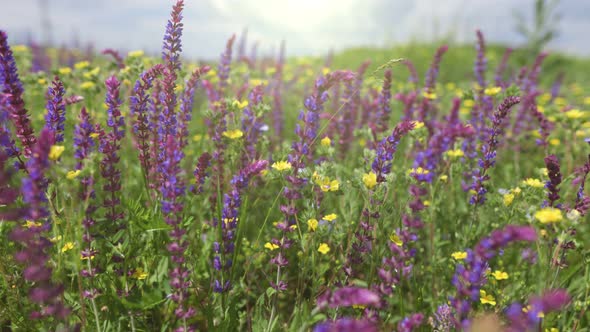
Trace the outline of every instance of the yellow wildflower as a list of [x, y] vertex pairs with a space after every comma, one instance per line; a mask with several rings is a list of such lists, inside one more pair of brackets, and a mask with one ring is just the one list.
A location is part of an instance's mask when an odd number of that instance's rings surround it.
[[563, 216], [561, 210], [551, 207], [547, 207], [540, 210], [535, 213], [535, 218], [541, 222], [542, 224], [551, 223], [555, 223], [559, 222], [563, 220]]
[[371, 171], [371, 172], [364, 174], [362, 180], [364, 181], [363, 182], [368, 189], [373, 189], [377, 184], [377, 178], [376, 173], [375, 173]]
[[67, 75], [71, 73], [72, 72], [71, 68], [67, 67], [63, 67], [63, 68], [58, 69], [58, 73], [61, 75]]
[[40, 222], [36, 222], [29, 220], [28, 219], [25, 223], [24, 227], [27, 228], [37, 227], [41, 227], [42, 225], [42, 223]]
[[243, 133], [241, 130], [237, 129], [233, 130], [225, 131], [222, 135], [230, 139], [238, 139], [242, 137], [243, 137]]
[[511, 190], [516, 196], [521, 195], [519, 194], [523, 191], [518, 187], [515, 188]]
[[66, 174], [66, 178], [69, 180], [75, 179], [80, 173], [82, 171], [78, 170], [74, 170], [76, 171], [70, 171]]
[[59, 236], [53, 237], [49, 239], [51, 241], [49, 242], [56, 243], [62, 239], [62, 237], [60, 234]]
[[98, 75], [100, 71], [100, 67], [95, 67], [95, 68], [83, 74], [83, 77], [87, 79], [90, 79]]
[[456, 150], [450, 150], [446, 152], [447, 156], [451, 157], [452, 158], [457, 158], [465, 156], [463, 150], [459, 149], [454, 149]]
[[307, 224], [310, 231], [315, 232], [319, 224], [317, 219], [312, 218], [307, 221]]
[[528, 178], [522, 181], [523, 184], [531, 187], [538, 188], [542, 188], [546, 185], [543, 182], [538, 179]]
[[72, 242], [68, 242], [66, 243], [65, 243], [63, 247], [61, 249], [61, 253], [65, 253], [65, 252], [70, 250], [74, 248], [74, 243]]
[[498, 270], [497, 270], [493, 272], [492, 275], [495, 279], [499, 281], [500, 280], [505, 280], [509, 278], [509, 277], [508, 273]]
[[325, 67], [323, 68], [322, 69], [322, 74], [324, 75], [328, 75], [326, 74], [330, 73], [330, 68]]
[[339, 189], [339, 181], [337, 180], [330, 180], [329, 178], [325, 178], [316, 182], [320, 187], [320, 188], [323, 192], [334, 191], [338, 191]]
[[335, 220], [338, 216], [336, 214], [332, 213], [332, 214], [327, 215], [322, 218], [322, 220], [325, 220], [331, 222]]
[[91, 64], [87, 61], [81, 61], [74, 64], [74, 68], [78, 70], [86, 68]]
[[20, 52], [24, 52], [28, 51], [28, 46], [24, 45], [16, 45], [11, 47], [12, 51], [17, 53]]
[[475, 101], [471, 99], [466, 99], [468, 100], [464, 100], [463, 103], [464, 106], [470, 108], [474, 106], [475, 105]]
[[43, 78], [39, 78], [41, 79], [38, 79], [37, 83], [41, 85], [44, 85], [48, 82]]
[[439, 177], [440, 181], [441, 181], [446, 183], [448, 180], [448, 176], [446, 175], [442, 175]]
[[581, 118], [585, 116], [585, 113], [581, 111], [578, 109], [573, 109], [566, 112], [565, 111], [565, 116], [569, 119], [577, 119]]
[[390, 235], [390, 241], [391, 241], [399, 247], [401, 247], [403, 244], [403, 242], [397, 234], [394, 233]]
[[489, 96], [493, 96], [496, 95], [502, 91], [502, 88], [500, 87], [489, 87], [491, 88], [486, 88], [484, 91], [485, 94]]
[[280, 161], [273, 163], [271, 167], [276, 170], [279, 171], [283, 171], [291, 169], [292, 166], [290, 162], [286, 161]]
[[49, 159], [55, 161], [59, 159], [63, 152], [64, 152], [65, 148], [64, 146], [54, 145], [52, 145], [50, 149], [49, 156], [48, 154]]
[[425, 91], [424, 91], [422, 95], [423, 95], [424, 98], [432, 100], [436, 99], [437, 97], [436, 93], [432, 93]]
[[416, 167], [418, 168], [413, 168], [408, 170], [407, 174], [410, 175], [425, 175], [429, 174], [429, 171], [426, 169], [421, 168], [423, 167]]
[[91, 133], [89, 136], [94, 139], [98, 138], [100, 135], [99, 133]]
[[132, 51], [128, 52], [128, 57], [131, 58], [135, 58], [142, 57], [144, 55], [144, 51], [140, 50], [134, 50], [136, 51]]
[[330, 138], [326, 136], [327, 137], [322, 138], [321, 141], [321, 145], [327, 147], [329, 147], [331, 144], [331, 140]]
[[456, 260], [463, 260], [467, 258], [467, 254], [468, 253], [459, 251], [458, 252], [454, 252], [450, 255]]
[[424, 122], [416, 121], [414, 121], [412, 122], [414, 126], [414, 130], [420, 129], [421, 128], [425, 126]]
[[90, 81], [87, 81], [80, 84], [80, 88], [84, 90], [89, 90], [95, 87], [96, 84], [95, 83]]
[[494, 306], [496, 305], [496, 301], [494, 297], [492, 295], [488, 294], [483, 290], [480, 290], [480, 302], [483, 304], [488, 304], [492, 306]]
[[137, 268], [131, 276], [133, 278], [140, 280], [146, 279], [148, 275], [146, 272], [144, 272], [142, 268]]
[[232, 106], [234, 106], [240, 109], [243, 109], [248, 106], [248, 101], [246, 100], [242, 101], [234, 100], [232, 104]]
[[516, 196], [512, 193], [508, 193], [503, 195], [503, 202], [505, 206], [510, 206], [512, 203], [515, 197]]
[[325, 243], [321, 243], [318, 248], [318, 252], [325, 255], [326, 254], [330, 251], [330, 247]]
[[269, 242], [267, 242], [264, 246], [265, 248], [270, 250], [271, 251], [275, 250], [279, 248], [279, 246], [273, 243]]

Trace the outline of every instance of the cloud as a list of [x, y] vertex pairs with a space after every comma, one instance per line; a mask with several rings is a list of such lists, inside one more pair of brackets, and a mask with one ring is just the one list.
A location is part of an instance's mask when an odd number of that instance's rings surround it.
[[[521, 43], [523, 39], [514, 32], [514, 20], [512, 14], [514, 9], [531, 12], [534, 0], [420, 0], [409, 1], [371, 0], [186, 0], [185, 13], [184, 49], [187, 56], [209, 58], [218, 56], [229, 37], [247, 27], [250, 41], [259, 41], [264, 51], [277, 47], [281, 40], [286, 40], [288, 54], [323, 54], [331, 48], [338, 49], [359, 45], [375, 46], [393, 42], [405, 42], [416, 39], [431, 40], [450, 36], [458, 42], [473, 42], [475, 28], [482, 28], [487, 40], [515, 44]], [[67, 0], [46, 0], [51, 4], [47, 13], [52, 21], [53, 41], [70, 42], [75, 39], [94, 42], [99, 49], [109, 47], [127, 50], [142, 48], [152, 52], [159, 52], [165, 25], [173, 1], [151, 0], [113, 0], [91, 1]], [[585, 31], [590, 30], [590, 2], [575, 0], [561, 0], [559, 7], [562, 17], [560, 26], [561, 34], [551, 47], [581, 55], [590, 55], [590, 44], [586, 43]], [[39, 0], [18, 0], [4, 5], [0, 15], [1, 28], [7, 30], [13, 40], [25, 41], [29, 33], [39, 38], [43, 38]]]

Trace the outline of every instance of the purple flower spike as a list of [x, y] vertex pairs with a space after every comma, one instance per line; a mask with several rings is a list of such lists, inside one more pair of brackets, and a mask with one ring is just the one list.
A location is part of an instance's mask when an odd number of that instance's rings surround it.
[[561, 184], [562, 178], [560, 171], [560, 164], [558, 158], [554, 155], [549, 155], [544, 159], [546, 167], [548, 171], [549, 180], [547, 182], [545, 186], [548, 191], [548, 206], [553, 207], [555, 206], [555, 202], [560, 199], [559, 190], [559, 185]]
[[341, 318], [334, 321], [329, 321], [321, 323], [315, 326], [313, 332], [357, 332], [361, 331], [366, 332], [377, 332], [378, 330], [376, 323], [367, 319], [361, 319], [359, 320], [351, 318]]
[[30, 116], [22, 98], [24, 91], [18, 73], [15, 60], [7, 41], [7, 35], [5, 31], [0, 30], [0, 82], [1, 92], [8, 96], [10, 107], [10, 117], [16, 129], [16, 134], [22, 143], [24, 155], [29, 156], [32, 148], [35, 144], [36, 140], [30, 119]]
[[507, 117], [509, 112], [512, 107], [520, 102], [520, 98], [516, 96], [511, 96], [506, 98], [494, 113], [493, 115], [491, 132], [487, 141], [482, 147], [482, 159], [479, 159], [479, 168], [474, 171], [472, 188], [475, 192], [470, 199], [470, 204], [483, 204], [486, 200], [485, 196], [487, 192], [484, 184], [489, 178], [487, 171], [494, 166], [496, 158], [496, 152], [499, 143], [499, 139], [503, 134], [503, 122]]
[[424, 318], [424, 315], [420, 313], [415, 313], [408, 317], [406, 317], [399, 322], [397, 327], [397, 331], [400, 332], [410, 332], [421, 326]]
[[45, 119], [46, 123], [45, 127], [55, 134], [55, 142], [59, 143], [64, 141], [65, 110], [64, 98], [65, 94], [65, 88], [59, 77], [55, 76], [51, 86], [48, 88], [47, 97], [48, 98], [46, 106], [47, 113]]
[[358, 305], [363, 306], [372, 306], [379, 307], [381, 299], [378, 294], [368, 289], [356, 287], [344, 287], [331, 292], [332, 291], [327, 291], [319, 297], [317, 302], [319, 308], [323, 308], [327, 307], [332, 308], [345, 307], [349, 307]]
[[540, 297], [531, 297], [527, 310], [523, 310], [522, 305], [515, 303], [509, 306], [506, 311], [506, 315], [508, 319], [508, 325], [505, 331], [507, 332], [530, 331], [540, 329], [541, 319], [542, 316], [552, 312], [561, 310], [570, 303], [571, 297], [564, 289], [548, 291]]
[[415, 124], [411, 121], [405, 121], [398, 124], [394, 129], [391, 135], [383, 139], [378, 145], [376, 151], [377, 156], [376, 157], [372, 164], [372, 169], [377, 176], [377, 182], [381, 183], [385, 181], [385, 176], [391, 172], [392, 163], [393, 157], [401, 138], [414, 128]]

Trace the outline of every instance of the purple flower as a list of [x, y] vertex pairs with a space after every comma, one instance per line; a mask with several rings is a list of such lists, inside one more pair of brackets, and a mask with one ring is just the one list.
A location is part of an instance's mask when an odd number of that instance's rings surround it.
[[411, 121], [402, 121], [394, 129], [391, 135], [383, 139], [378, 145], [376, 151], [376, 157], [371, 166], [372, 170], [377, 176], [377, 182], [380, 183], [385, 182], [385, 176], [391, 172], [392, 163], [393, 157], [401, 138], [414, 128], [415, 124]]
[[242, 155], [242, 164], [245, 165], [252, 160], [259, 158], [256, 148], [259, 138], [262, 133], [263, 120], [256, 114], [256, 108], [262, 103], [263, 93], [263, 85], [258, 85], [249, 93], [249, 105], [243, 110], [241, 130], [245, 133], [244, 140], [244, 151]]
[[549, 201], [548, 206], [552, 207], [555, 206], [555, 202], [560, 199], [559, 190], [559, 185], [561, 184], [562, 178], [560, 171], [560, 166], [558, 158], [554, 155], [549, 155], [544, 159], [548, 174], [549, 179], [545, 185], [548, 191], [548, 199]]
[[378, 328], [375, 322], [365, 319], [361, 319], [359, 320], [345, 317], [332, 321], [327, 321], [319, 324], [314, 327], [313, 332], [357, 332], [361, 331], [366, 332], [377, 332]]
[[423, 322], [424, 315], [420, 313], [416, 313], [402, 319], [398, 324], [397, 329], [398, 332], [410, 332], [422, 325], [422, 320]]
[[194, 70], [189, 79], [185, 84], [185, 88], [181, 98], [180, 107], [180, 113], [179, 127], [178, 134], [180, 138], [180, 149], [184, 148], [188, 143], [188, 126], [192, 118], [193, 107], [195, 90], [198, 86], [199, 81], [202, 75], [206, 73], [210, 70], [210, 66], [204, 66]]
[[54, 134], [46, 127], [40, 134], [38, 143], [34, 146], [30, 158], [27, 163], [28, 176], [22, 180], [21, 192], [26, 208], [23, 219], [41, 223], [41, 225], [25, 228], [20, 225], [11, 233], [11, 240], [21, 243], [23, 249], [15, 254], [15, 258], [18, 262], [27, 264], [23, 274], [26, 281], [35, 282], [28, 293], [31, 301], [40, 305], [42, 310], [31, 313], [31, 318], [40, 318], [50, 316], [63, 320], [68, 316], [69, 311], [62, 302], [61, 298], [63, 291], [63, 285], [54, 285], [51, 279], [52, 270], [49, 266], [50, 257], [48, 252], [52, 244], [44, 235], [51, 229], [49, 214], [47, 207], [48, 203], [46, 193], [48, 182], [44, 175], [50, 165], [48, 157], [50, 149], [54, 142]]
[[180, 70], [181, 63], [180, 62], [180, 52], [182, 51], [181, 38], [183, 30], [182, 15], [184, 4], [184, 0], [177, 0], [171, 11], [171, 18], [168, 20], [164, 37], [162, 54], [162, 58], [169, 72], [174, 72]]
[[509, 57], [513, 51], [511, 48], [507, 48], [504, 53], [502, 58], [499, 64], [496, 69], [495, 76], [495, 84], [496, 86], [505, 87], [509, 84], [505, 82], [505, 81], [503, 77], [504, 71], [506, 70]]
[[482, 157], [479, 161], [479, 168], [474, 171], [472, 188], [475, 192], [470, 199], [470, 204], [483, 204], [485, 201], [485, 197], [487, 190], [484, 184], [489, 178], [487, 171], [495, 164], [496, 156], [496, 151], [498, 147], [499, 139], [503, 134], [503, 122], [507, 117], [509, 112], [512, 107], [520, 102], [520, 98], [516, 96], [511, 96], [506, 98], [494, 113], [493, 115], [491, 132], [487, 142], [482, 147]]
[[220, 100], [223, 96], [224, 92], [228, 85], [228, 81], [230, 73], [232, 57], [232, 52], [233, 44], [235, 40], [236, 36], [232, 35], [230, 39], [227, 42], [225, 50], [221, 55], [220, 62], [218, 68], [218, 76], [219, 80], [217, 93], [214, 100]]
[[250, 180], [264, 170], [268, 165], [267, 160], [260, 160], [252, 163], [241, 170], [232, 178], [231, 183], [230, 191], [224, 195], [222, 215], [222, 219], [216, 222], [221, 222], [221, 241], [214, 242], [214, 256], [213, 263], [215, 271], [219, 271], [214, 284], [214, 291], [220, 293], [228, 291], [231, 287], [231, 280], [222, 281], [229, 276], [228, 272], [232, 265], [231, 256], [234, 250], [234, 242], [241, 202], [242, 191], [246, 189]]
[[448, 45], [444, 45], [439, 47], [436, 52], [432, 63], [430, 67], [427, 72], [425, 80], [425, 91], [430, 92], [434, 91], [439, 72], [440, 64], [442, 60], [443, 55], [448, 51]]
[[513, 242], [533, 242], [538, 238], [534, 228], [530, 226], [524, 226], [508, 225], [503, 229], [493, 231], [490, 235], [479, 242], [474, 249], [467, 251], [467, 257], [463, 263], [458, 263], [452, 281], [457, 290], [456, 295], [450, 299], [451, 304], [455, 311], [456, 316], [454, 320], [455, 327], [467, 328], [469, 324], [468, 317], [471, 308], [471, 304], [478, 301], [480, 296], [479, 291], [487, 282], [486, 273], [489, 261], [498, 254], [498, 252]]
[[358, 305], [363, 306], [374, 306], [378, 307], [380, 304], [380, 296], [376, 293], [368, 289], [356, 287], [343, 287], [333, 291], [327, 291], [318, 298], [317, 303], [318, 307], [321, 308], [330, 307], [328, 308], [349, 307]]
[[115, 61], [115, 62], [120, 69], [126, 68], [122, 57], [116, 50], [108, 48], [109, 49], [104, 49], [101, 53], [104, 55], [108, 55], [112, 56]]
[[7, 35], [4, 31], [0, 30], [0, 82], [1, 92], [8, 96], [10, 107], [10, 117], [16, 129], [16, 134], [22, 143], [24, 155], [29, 156], [32, 148], [35, 144], [36, 140], [28, 112], [23, 101], [23, 89], [22, 84], [19, 78], [18, 72], [13, 54], [7, 42]]
[[193, 173], [195, 180], [195, 185], [191, 188], [191, 192], [195, 193], [201, 193], [203, 189], [202, 187], [204, 183], [207, 176], [208, 176], [207, 169], [210, 166], [211, 156], [209, 153], [205, 152], [199, 158], [197, 164]]
[[484, 38], [483, 34], [480, 30], [476, 30], [477, 41], [476, 46], [477, 55], [476, 60], [474, 67], [474, 72], [478, 83], [480, 88], [483, 89], [486, 87], [485, 73], [487, 68], [487, 60], [485, 56], [485, 47], [486, 47]]
[[374, 116], [374, 118], [369, 125], [377, 133], [383, 132], [388, 129], [388, 124], [391, 113], [391, 92], [392, 74], [391, 69], [387, 69], [384, 74], [384, 79], [382, 88], [381, 93], [378, 99], [379, 104], [379, 108], [378, 112]]
[[511, 304], [506, 311], [506, 315], [508, 319], [508, 325], [505, 331], [510, 332], [536, 330], [540, 328], [542, 314], [545, 315], [551, 312], [561, 310], [570, 303], [571, 298], [566, 290], [558, 289], [560, 290], [552, 290], [545, 292], [541, 297], [532, 297], [529, 301], [529, 305], [525, 311], [519, 303]]
[[46, 125], [45, 125], [55, 136], [55, 142], [59, 143], [64, 141], [65, 110], [64, 98], [65, 94], [65, 88], [59, 77], [55, 76], [51, 86], [48, 88], [47, 95], [47, 101], [46, 108], [47, 112], [45, 117]]

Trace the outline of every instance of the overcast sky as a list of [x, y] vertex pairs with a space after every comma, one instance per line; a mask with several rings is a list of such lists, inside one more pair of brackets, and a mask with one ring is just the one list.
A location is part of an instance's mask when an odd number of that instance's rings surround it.
[[[381, 46], [413, 40], [430, 40], [451, 35], [457, 41], [473, 42], [475, 28], [481, 28], [488, 40], [505, 42], [516, 45], [524, 41], [514, 31], [513, 11], [531, 14], [534, 0], [185, 0], [185, 27], [183, 39], [185, 55], [192, 57], [215, 57], [222, 51], [226, 39], [233, 33], [239, 33], [247, 26], [250, 41], [259, 41], [262, 51], [277, 47], [282, 39], [287, 41], [287, 55], [324, 54], [331, 48], [336, 50], [351, 46]], [[82, 42], [93, 41], [99, 49], [109, 47], [122, 50], [144, 49], [155, 52], [159, 50], [165, 26], [173, 0], [44, 0], [50, 3], [46, 11], [40, 9], [40, 0], [0, 0], [0, 29], [7, 30], [11, 39], [25, 40], [30, 33], [37, 39], [44, 39], [46, 30], [41, 28], [42, 12], [47, 13], [52, 25], [52, 38], [55, 43], [67, 43], [77, 38]], [[560, 35], [551, 48], [578, 55], [590, 55], [590, 42], [587, 36], [590, 29], [590, 0], [561, 0], [558, 12], [563, 16], [559, 26]]]

